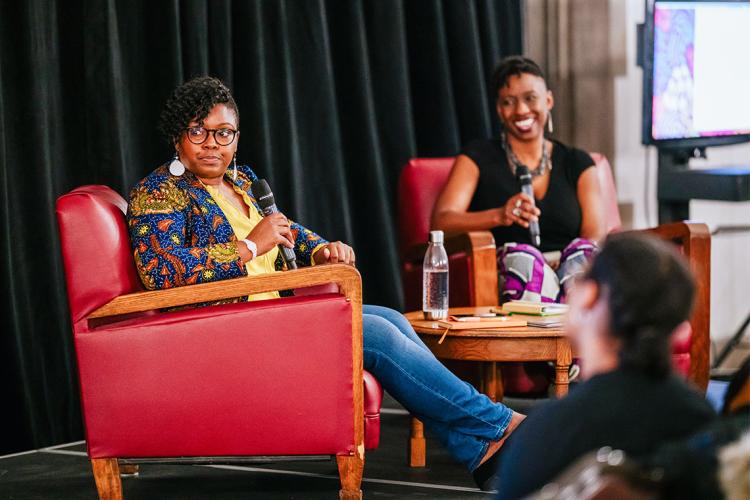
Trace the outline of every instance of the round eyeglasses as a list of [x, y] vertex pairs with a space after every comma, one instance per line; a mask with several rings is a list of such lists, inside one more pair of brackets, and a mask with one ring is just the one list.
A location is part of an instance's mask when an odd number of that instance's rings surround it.
[[189, 127], [185, 129], [188, 140], [194, 144], [202, 144], [208, 139], [209, 133], [212, 133], [216, 143], [222, 146], [230, 145], [234, 140], [238, 131], [229, 128], [209, 129], [202, 127]]

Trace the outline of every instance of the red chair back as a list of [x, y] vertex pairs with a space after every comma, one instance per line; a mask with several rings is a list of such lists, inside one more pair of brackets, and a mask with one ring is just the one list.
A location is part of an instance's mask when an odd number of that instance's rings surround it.
[[[399, 181], [399, 198], [398, 202], [399, 218], [399, 231], [402, 255], [410, 248], [425, 243], [428, 239], [432, 210], [443, 187], [447, 182], [455, 157], [445, 157], [443, 158], [415, 158], [410, 160], [402, 170]], [[471, 273], [471, 257], [464, 252], [449, 254], [450, 278], [449, 283], [449, 301], [452, 306], [472, 306], [472, 301], [474, 284]], [[402, 266], [402, 281], [405, 297], [405, 307], [407, 311], [421, 308], [422, 262], [404, 262]]]
[[441, 158], [415, 158], [410, 160], [402, 170], [399, 181], [398, 195], [399, 225], [399, 233], [402, 252], [409, 248], [426, 242], [429, 234], [431, 214], [437, 198], [448, 179], [455, 157], [445, 157]]
[[90, 185], [77, 188], [58, 199], [56, 209], [68, 294], [70, 314], [76, 332], [80, 326], [79, 322], [90, 313], [118, 296], [144, 289], [134, 266], [128, 231], [123, 217], [128, 205], [120, 195], [108, 187], [99, 185]]

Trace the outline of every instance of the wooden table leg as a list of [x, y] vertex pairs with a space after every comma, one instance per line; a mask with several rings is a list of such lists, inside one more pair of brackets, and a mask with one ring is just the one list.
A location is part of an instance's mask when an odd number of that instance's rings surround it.
[[494, 402], [503, 399], [503, 390], [501, 377], [498, 371], [498, 363], [494, 362], [483, 362], [481, 365], [482, 374], [481, 391], [489, 397]]
[[555, 396], [559, 398], [566, 395], [568, 393], [569, 385], [569, 371], [572, 360], [572, 353], [569, 341], [565, 338], [557, 339], [557, 354], [555, 366]]
[[555, 396], [559, 398], [566, 395], [568, 393], [569, 383], [568, 374], [570, 366], [569, 364], [565, 365], [556, 364], [555, 369], [556, 372], [555, 377]]
[[411, 419], [411, 433], [409, 443], [409, 467], [424, 467], [426, 464], [426, 441], [425, 441], [423, 424], [420, 420], [412, 416]]

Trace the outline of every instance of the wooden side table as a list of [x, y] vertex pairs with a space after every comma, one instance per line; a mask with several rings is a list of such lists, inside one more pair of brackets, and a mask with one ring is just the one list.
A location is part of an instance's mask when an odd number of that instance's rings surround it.
[[[481, 382], [479, 390], [495, 401], [498, 394], [502, 395], [502, 382], [498, 376], [497, 362], [553, 361], [555, 365], [555, 395], [559, 397], [568, 393], [568, 373], [573, 357], [572, 349], [568, 339], [561, 328], [546, 328], [524, 327], [498, 328], [466, 329], [447, 332], [441, 342], [445, 330], [434, 321], [424, 320], [421, 310], [404, 314], [417, 333], [437, 358], [481, 362]], [[411, 467], [424, 466], [426, 445], [424, 438], [423, 425], [418, 419], [412, 417], [409, 458]], [[490, 306], [451, 308], [449, 314], [476, 314], [489, 312]]]

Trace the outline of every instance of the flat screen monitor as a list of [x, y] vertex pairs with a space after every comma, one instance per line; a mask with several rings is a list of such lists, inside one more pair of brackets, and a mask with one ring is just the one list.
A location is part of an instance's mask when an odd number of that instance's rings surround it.
[[750, 141], [750, 1], [685, 1], [647, 0], [642, 49], [644, 82], [642, 143], [667, 148], [696, 148]]

